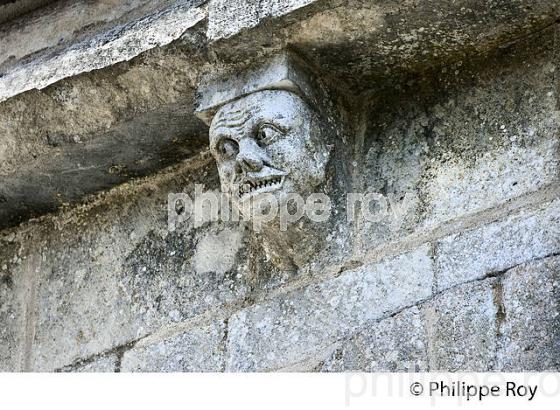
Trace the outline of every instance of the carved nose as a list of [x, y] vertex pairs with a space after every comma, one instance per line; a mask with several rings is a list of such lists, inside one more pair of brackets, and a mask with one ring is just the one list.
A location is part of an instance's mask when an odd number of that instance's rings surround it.
[[241, 144], [239, 152], [236, 158], [236, 162], [238, 167], [238, 171], [252, 172], [256, 172], [260, 171], [263, 167], [263, 161], [257, 147], [253, 146], [254, 144], [248, 143], [250, 144]]
[[237, 163], [240, 169], [244, 171], [259, 172], [263, 167], [263, 161], [258, 158], [239, 154], [237, 157]]

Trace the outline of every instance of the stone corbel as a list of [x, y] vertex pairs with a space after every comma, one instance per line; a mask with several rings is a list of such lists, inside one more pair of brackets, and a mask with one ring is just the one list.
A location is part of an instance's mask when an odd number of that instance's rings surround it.
[[[204, 79], [198, 90], [197, 116], [209, 125], [210, 151], [216, 160], [222, 189], [230, 198], [232, 203], [247, 220], [258, 221], [257, 233], [269, 258], [278, 266], [285, 269], [299, 268], [317, 258], [327, 247], [326, 238], [337, 238], [339, 243], [336, 247], [340, 250], [345, 237], [342, 221], [344, 213], [340, 208], [340, 199], [345, 190], [344, 161], [339, 153], [344, 151], [341, 140], [341, 117], [327, 89], [320, 79], [306, 63], [293, 54], [283, 53], [264, 63], [226, 77]], [[305, 212], [296, 220], [292, 216], [302, 212], [301, 207], [312, 202], [317, 196], [323, 206], [328, 199], [328, 218], [314, 218]], [[262, 217], [273, 201], [278, 207], [274, 217]]]

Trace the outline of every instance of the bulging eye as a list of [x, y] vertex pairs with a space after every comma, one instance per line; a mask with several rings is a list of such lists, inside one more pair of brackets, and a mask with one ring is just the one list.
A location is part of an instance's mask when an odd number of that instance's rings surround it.
[[268, 145], [275, 141], [278, 136], [282, 135], [282, 131], [273, 125], [269, 124], [264, 124], [259, 127], [256, 138], [259, 145]]
[[238, 143], [231, 139], [225, 139], [221, 141], [219, 145], [218, 150], [220, 154], [223, 159], [229, 159], [233, 158], [238, 154], [239, 150]]

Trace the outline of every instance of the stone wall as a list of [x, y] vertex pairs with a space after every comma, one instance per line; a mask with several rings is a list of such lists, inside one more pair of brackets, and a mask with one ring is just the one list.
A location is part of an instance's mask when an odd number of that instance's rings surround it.
[[[352, 189], [357, 192], [376, 192], [407, 204], [403, 211], [371, 223], [360, 217], [348, 225], [353, 239], [343, 254], [297, 270], [283, 271], [269, 262], [247, 223], [210, 222], [197, 227], [191, 219], [174, 232], [168, 229], [167, 194], [182, 191], [194, 197], [196, 183], [216, 193], [220, 188], [216, 165], [206, 148], [196, 149], [189, 158], [144, 177], [131, 180], [48, 214], [0, 231], [0, 371], [326, 371], [521, 371], [560, 370], [560, 124], [558, 23], [479, 55], [470, 55], [432, 66], [384, 86], [360, 84], [365, 91], [347, 95], [355, 134], [349, 138]], [[287, 13], [300, 6], [288, 4], [238, 21], [246, 27], [257, 27], [263, 15]], [[235, 35], [234, 26], [220, 26], [218, 19], [209, 26], [215, 38]], [[211, 2], [210, 12], [219, 15], [223, 2]]]

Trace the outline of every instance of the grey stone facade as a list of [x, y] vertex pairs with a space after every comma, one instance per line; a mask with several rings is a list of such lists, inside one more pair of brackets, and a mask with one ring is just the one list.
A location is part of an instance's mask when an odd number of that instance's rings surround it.
[[[0, 24], [0, 371], [154, 372], [179, 371], [232, 372], [247, 371], [560, 371], [560, 81], [560, 2], [475, 0], [478, 8], [426, 0], [414, 6], [396, 1], [321, 0], [211, 1], [134, 1], [110, 10], [91, 2], [45, 2]], [[169, 228], [168, 194], [180, 192], [196, 198], [197, 186], [218, 194], [232, 175], [217, 148], [221, 135], [211, 121], [245, 110], [256, 117], [248, 107], [280, 107], [278, 114], [312, 130], [309, 138], [284, 147], [284, 161], [270, 163], [294, 178], [294, 191], [321, 190], [342, 205], [350, 192], [381, 194], [390, 205], [380, 219], [371, 220], [360, 206], [353, 215], [336, 212], [327, 228], [297, 225], [283, 237], [274, 224], [256, 232], [250, 221], [184, 221], [173, 230]], [[267, 63], [285, 55], [297, 56], [309, 71], [309, 78], [292, 68], [262, 77]], [[299, 142], [305, 155], [285, 158]], [[292, 117], [281, 107], [299, 106]]]

